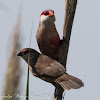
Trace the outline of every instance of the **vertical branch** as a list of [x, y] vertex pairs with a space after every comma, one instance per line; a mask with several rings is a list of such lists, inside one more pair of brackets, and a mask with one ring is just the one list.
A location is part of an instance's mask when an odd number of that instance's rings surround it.
[[[66, 0], [65, 13], [64, 25], [63, 30], [63, 38], [64, 42], [63, 40], [61, 47], [61, 52], [59, 61], [66, 69], [66, 62], [68, 54], [69, 45], [71, 33], [73, 22], [76, 8], [77, 2], [77, 0]], [[62, 96], [64, 91], [61, 86], [58, 85], [56, 89], [55, 88], [54, 100], [62, 100]]]
[[77, 0], [66, 0], [65, 13], [65, 17], [63, 31], [63, 38], [64, 40], [61, 46], [61, 53], [59, 62], [65, 67], [66, 66], [66, 62], [68, 53], [69, 45], [71, 33], [73, 22], [75, 13], [77, 2]]

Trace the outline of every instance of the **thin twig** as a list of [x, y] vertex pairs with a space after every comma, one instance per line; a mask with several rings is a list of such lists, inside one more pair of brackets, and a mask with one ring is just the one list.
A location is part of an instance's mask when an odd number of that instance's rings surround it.
[[[29, 50], [28, 61], [28, 68], [27, 77], [27, 81], [26, 94], [26, 100], [29, 100], [29, 65], [30, 61], [29, 63], [30, 59], [30, 52]], [[33, 26], [33, 22], [32, 24], [30, 37], [29, 47], [30, 49], [31, 43], [32, 32]]]
[[26, 100], [29, 100], [29, 56], [28, 58], [28, 69], [27, 78], [27, 82], [26, 95]]

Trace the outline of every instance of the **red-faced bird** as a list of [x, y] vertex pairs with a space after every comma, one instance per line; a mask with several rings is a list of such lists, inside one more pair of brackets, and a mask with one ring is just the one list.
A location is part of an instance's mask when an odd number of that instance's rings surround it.
[[40, 16], [40, 21], [36, 36], [38, 45], [41, 52], [41, 53], [50, 57], [57, 60], [59, 59], [60, 51], [60, 38], [58, 33], [56, 29], [55, 23], [53, 22], [55, 22], [55, 18], [54, 11], [52, 10], [46, 10], [42, 12]]
[[35, 50], [30, 48], [24, 48], [26, 49], [22, 49], [17, 55], [17, 56], [21, 56], [26, 62], [27, 64], [28, 62], [30, 66], [29, 67], [29, 68], [33, 75], [41, 79], [54, 85], [55, 87], [58, 83], [64, 90], [66, 89], [68, 90], [73, 89], [77, 89], [82, 87], [83, 85], [84, 87], [84, 83], [79, 79], [73, 76], [67, 74], [65, 69], [63, 65], [60, 64], [60, 63], [53, 59], [45, 55], [39, 53]]

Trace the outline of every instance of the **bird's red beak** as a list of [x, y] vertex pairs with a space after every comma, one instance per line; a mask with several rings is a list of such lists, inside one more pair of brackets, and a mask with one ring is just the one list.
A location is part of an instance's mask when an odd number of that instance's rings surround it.
[[54, 16], [54, 14], [51, 10], [49, 13], [49, 16]]

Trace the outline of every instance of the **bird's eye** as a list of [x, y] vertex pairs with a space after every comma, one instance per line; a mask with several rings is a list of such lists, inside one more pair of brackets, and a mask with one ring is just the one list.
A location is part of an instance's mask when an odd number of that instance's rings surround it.
[[46, 12], [44, 12], [44, 15], [46, 15]]
[[49, 12], [44, 12], [44, 15], [49, 15]]

